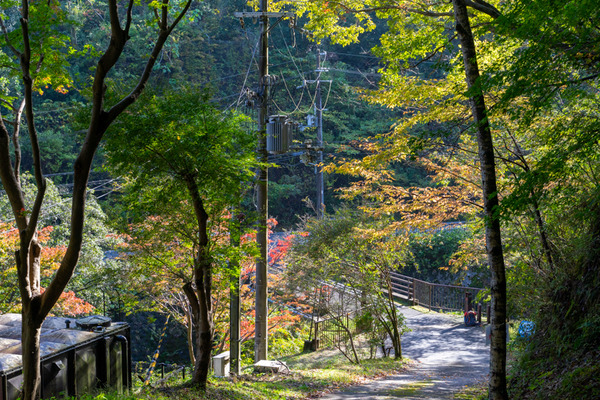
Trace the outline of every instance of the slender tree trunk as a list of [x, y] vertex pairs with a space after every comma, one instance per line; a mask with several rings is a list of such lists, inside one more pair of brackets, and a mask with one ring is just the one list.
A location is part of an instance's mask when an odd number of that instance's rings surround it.
[[202, 388], [205, 388], [209, 372], [212, 348], [213, 330], [210, 291], [207, 287], [211, 285], [211, 276], [210, 265], [204, 265], [196, 272], [201, 278], [196, 277], [196, 290], [198, 294], [200, 315], [197, 326], [196, 351], [196, 361], [194, 375], [192, 383]]
[[532, 202], [534, 217], [538, 229], [540, 240], [544, 254], [550, 270], [553, 271], [554, 267], [553, 252], [548, 239], [547, 231], [545, 223], [540, 210], [537, 194], [532, 190], [531, 197], [532, 195]]
[[[238, 377], [241, 373], [241, 352], [240, 331], [241, 313], [240, 290], [241, 283], [240, 274], [240, 267], [238, 257], [229, 260], [230, 284], [230, 355], [231, 373]], [[230, 245], [237, 250], [239, 250], [240, 244], [241, 221], [243, 220], [243, 215], [238, 211], [232, 213], [229, 232], [230, 232]]]
[[344, 351], [342, 348], [342, 339], [337, 343], [337, 347], [348, 360], [352, 363], [359, 365], [360, 361], [355, 344], [354, 336], [348, 326], [348, 319], [346, 316], [346, 320], [344, 323], [344, 316], [342, 315], [340, 316], [335, 316], [338, 326], [342, 328], [347, 335], [350, 346], [351, 352], [351, 358], [348, 354], [348, 350]]
[[[211, 357], [213, 332], [212, 325], [212, 312], [200, 298], [200, 296], [205, 296], [205, 294], [200, 294], [201, 290], [194, 290], [191, 283], [187, 283], [183, 288], [185, 293], [188, 298], [192, 310], [194, 330], [196, 334], [194, 341], [195, 342], [194, 361], [194, 371], [192, 377], [192, 385], [196, 386], [202, 389], [206, 387]], [[195, 273], [201, 273], [198, 268]], [[195, 285], [199, 284], [197, 279]], [[203, 282], [200, 282], [201, 287]]]
[[495, 400], [502, 400], [507, 399], [506, 381], [506, 282], [498, 207], [499, 203], [497, 189], [493, 142], [482, 89], [480, 83], [475, 45], [464, 0], [453, 0], [456, 28], [460, 42], [465, 68], [465, 75], [470, 94], [470, 101], [475, 123], [477, 128], [477, 134], [483, 191], [486, 233], [486, 245], [489, 265], [491, 270], [491, 290], [492, 298], [490, 368], [489, 398]]
[[[554, 270], [554, 255], [548, 239], [548, 235], [545, 222], [541, 212], [539, 202], [540, 196], [533, 187], [530, 192], [533, 217], [537, 227], [542, 250], [550, 271]], [[515, 153], [521, 162], [520, 167], [528, 174], [532, 173], [531, 169], [515, 138], [511, 134], [511, 138], [515, 146]]]
[[392, 284], [389, 269], [384, 272], [387, 289], [387, 294], [386, 301], [387, 299], [386, 311], [390, 320], [392, 327], [390, 335], [394, 349], [394, 359], [402, 359], [402, 355], [401, 336], [399, 328], [399, 320], [397, 311], [393, 295], [393, 291]]
[[[212, 261], [210, 257], [208, 246], [209, 242], [208, 223], [209, 216], [204, 207], [194, 175], [184, 177], [191, 197], [198, 228], [198, 248], [194, 265], [195, 297], [197, 317], [196, 322], [196, 359], [192, 384], [204, 389], [207, 381], [211, 357], [213, 333], [213, 315], [211, 294], [212, 288]], [[188, 293], [189, 298], [192, 293]]]
[[[98, 62], [93, 83], [91, 120], [83, 145], [74, 166], [74, 179], [70, 236], [67, 249], [59, 267], [42, 295], [40, 285], [40, 247], [35, 238], [46, 186], [34, 116], [33, 101], [34, 90], [31, 61], [32, 49], [29, 36], [30, 0], [20, 0], [22, 45], [10, 48], [17, 58], [23, 75], [24, 100], [15, 111], [14, 140], [18, 142], [20, 117], [25, 114], [31, 147], [37, 191], [33, 206], [27, 210], [19, 177], [20, 149], [18, 143], [14, 144], [15, 166], [11, 165], [10, 146], [10, 135], [0, 115], [0, 178], [11, 205], [20, 234], [20, 249], [17, 253], [17, 265], [22, 302], [23, 387], [23, 400], [36, 400], [40, 395], [40, 361], [39, 344], [41, 324], [60, 296], [71, 278], [78, 261], [82, 243], [86, 191], [92, 160], [106, 130], [123, 111], [137, 100], [147, 83], [154, 65], [169, 35], [190, 7], [192, 0], [187, 0], [173, 22], [169, 24], [169, 0], [162, 1], [157, 16], [159, 27], [156, 41], [137, 84], [130, 94], [124, 97], [108, 111], [104, 110], [104, 97], [106, 89], [106, 76], [116, 63], [130, 37], [129, 33], [132, 22], [133, 0], [124, 7], [116, 0], [108, 0], [107, 4], [111, 30], [111, 38], [109, 46]], [[44, 54], [40, 54], [35, 68], [39, 69], [42, 65]], [[118, 12], [121, 7], [126, 8], [123, 13]]]
[[195, 358], [193, 340], [194, 319], [190, 307], [188, 307], [185, 313], [186, 316], [187, 326], [186, 332], [189, 357], [190, 357], [190, 362], [195, 365]]
[[[41, 323], [43, 321], [31, 316], [37, 315], [39, 311], [39, 306], [38, 302], [34, 302], [23, 308], [22, 331], [22, 338], [23, 382], [23, 386], [22, 399], [39, 399], [41, 390], [40, 351], [40, 345]], [[34, 311], [32, 308], [38, 308]]]
[[399, 322], [397, 313], [396, 308], [393, 302], [390, 306], [390, 310], [392, 327], [393, 331], [392, 340], [394, 348], [394, 353], [395, 351], [394, 358], [397, 359], [402, 359], [402, 353], [401, 336], [399, 328]]

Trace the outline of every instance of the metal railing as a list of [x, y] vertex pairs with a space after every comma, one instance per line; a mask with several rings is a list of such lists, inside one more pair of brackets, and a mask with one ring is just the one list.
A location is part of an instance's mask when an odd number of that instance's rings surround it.
[[450, 311], [466, 311], [466, 309], [472, 307], [472, 302], [483, 288], [479, 288], [431, 283], [390, 271], [390, 277], [393, 295], [396, 297], [412, 301], [413, 305], [418, 305], [432, 309], [436, 309]]
[[[477, 308], [473, 303], [478, 293], [485, 289], [470, 287], [431, 283], [401, 274], [394, 271], [389, 271], [390, 283], [394, 297], [408, 300], [417, 305], [433, 310], [456, 311], [465, 311]], [[356, 306], [355, 310], [326, 318], [313, 318], [314, 332], [312, 350], [337, 346], [349, 339], [348, 329], [351, 335], [361, 334], [361, 327], [357, 325], [354, 319], [367, 309]], [[489, 307], [481, 307], [478, 311], [478, 318], [480, 322], [482, 313], [489, 319]], [[335, 287], [331, 286], [332, 292], [336, 291]]]
[[362, 333], [361, 329], [362, 328], [355, 323], [355, 317], [367, 309], [365, 308], [359, 309], [343, 314], [327, 318], [314, 318], [314, 335], [315, 341], [313, 347], [314, 350], [338, 346], [339, 344], [349, 340], [349, 331], [351, 335], [356, 335]]

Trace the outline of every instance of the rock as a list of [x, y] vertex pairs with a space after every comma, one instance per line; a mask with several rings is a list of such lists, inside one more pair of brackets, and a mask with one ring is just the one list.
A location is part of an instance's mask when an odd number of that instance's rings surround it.
[[289, 374], [290, 370], [286, 363], [279, 361], [262, 360], [254, 364], [254, 371], [261, 373], [272, 373]]

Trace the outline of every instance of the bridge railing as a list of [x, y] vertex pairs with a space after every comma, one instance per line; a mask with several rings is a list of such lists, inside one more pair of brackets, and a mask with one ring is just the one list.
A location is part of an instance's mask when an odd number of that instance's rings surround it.
[[[412, 301], [414, 305], [418, 305], [432, 309], [437, 309], [449, 311], [464, 311], [466, 307], [474, 307], [473, 303], [478, 293], [485, 289], [479, 288], [431, 283], [391, 271], [389, 272], [392, 290], [394, 296]], [[484, 314], [487, 310], [483, 310]]]
[[361, 333], [361, 327], [355, 323], [357, 317], [369, 307], [363, 307], [365, 308], [358, 309], [342, 314], [325, 318], [314, 318], [314, 337], [316, 340], [314, 346], [314, 350], [325, 348], [335, 347], [348, 340], [351, 334], [352, 336]]
[[[390, 284], [394, 297], [406, 299], [417, 305], [433, 310], [456, 311], [463, 311], [469, 308], [479, 312], [478, 319], [485, 315], [489, 320], [489, 307], [483, 307], [479, 311], [474, 303], [473, 303], [478, 293], [485, 289], [479, 288], [431, 283], [401, 274], [394, 271], [389, 271]], [[354, 307], [348, 307], [349, 311], [339, 314], [334, 311], [330, 313], [329, 317], [321, 318], [313, 318], [314, 328], [314, 340], [312, 345], [314, 350], [330, 347], [334, 347], [347, 340], [349, 336], [361, 333], [360, 328], [355, 322], [356, 317], [366, 310], [366, 307], [360, 307], [356, 297]], [[331, 292], [343, 296], [354, 296], [345, 291], [343, 286], [331, 286]]]

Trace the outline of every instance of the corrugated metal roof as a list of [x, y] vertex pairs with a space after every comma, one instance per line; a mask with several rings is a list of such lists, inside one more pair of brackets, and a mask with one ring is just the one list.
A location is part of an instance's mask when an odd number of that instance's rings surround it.
[[[92, 332], [81, 329], [77, 327], [76, 320], [67, 318], [57, 317], [47, 317], [42, 325], [42, 330], [40, 340], [40, 354], [42, 358], [70, 347], [95, 340], [110, 331], [122, 328], [123, 323], [117, 323], [110, 327], [101, 327]], [[22, 363], [21, 358], [22, 351], [21, 346], [21, 314], [5, 314], [0, 316], [0, 371], [4, 371], [20, 367]], [[102, 316], [102, 322], [108, 319]]]

